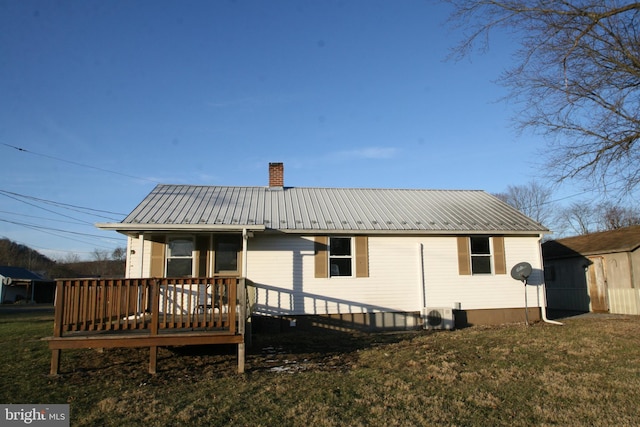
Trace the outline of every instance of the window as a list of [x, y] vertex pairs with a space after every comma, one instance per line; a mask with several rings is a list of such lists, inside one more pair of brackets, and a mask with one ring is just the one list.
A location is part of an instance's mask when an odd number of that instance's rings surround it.
[[340, 276], [352, 276], [352, 263], [353, 259], [352, 254], [352, 239], [349, 237], [331, 237], [329, 241], [329, 277]]
[[[314, 237], [314, 278], [329, 278], [331, 268], [334, 274], [330, 276], [347, 276], [359, 278], [365, 278], [369, 277], [369, 241], [368, 236], [360, 236], [341, 238], [337, 237], [331, 239], [327, 236], [318, 236]], [[330, 244], [334, 250], [330, 252]], [[336, 267], [329, 267], [333, 264]], [[341, 264], [345, 264], [341, 269]], [[340, 248], [342, 243], [342, 251]]]
[[237, 273], [239, 269], [239, 265], [238, 258], [241, 251], [242, 245], [240, 237], [233, 236], [235, 237], [229, 237], [219, 238], [216, 240], [215, 253], [215, 273]]
[[489, 237], [470, 237], [470, 246], [471, 262], [472, 274], [492, 274], [491, 265], [491, 254]]
[[484, 274], [494, 274], [498, 275], [507, 274], [505, 250], [505, 240], [504, 236], [470, 236], [472, 237], [457, 236], [458, 260], [459, 275]]
[[193, 258], [194, 244], [193, 239], [181, 237], [182, 238], [170, 238], [167, 247], [168, 247], [167, 258], [167, 266], [166, 273], [167, 277], [175, 277], [186, 276], [191, 277], [193, 274]]

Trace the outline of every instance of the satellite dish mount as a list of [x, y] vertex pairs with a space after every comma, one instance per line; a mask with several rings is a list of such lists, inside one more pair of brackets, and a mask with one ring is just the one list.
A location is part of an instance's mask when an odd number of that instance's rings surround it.
[[532, 272], [532, 267], [529, 263], [525, 262], [520, 262], [513, 267], [511, 271], [511, 276], [513, 279], [521, 281], [524, 285], [525, 293], [524, 292], [525, 300], [525, 316], [526, 324], [529, 325], [528, 314], [527, 289], [526, 291], [527, 281]]

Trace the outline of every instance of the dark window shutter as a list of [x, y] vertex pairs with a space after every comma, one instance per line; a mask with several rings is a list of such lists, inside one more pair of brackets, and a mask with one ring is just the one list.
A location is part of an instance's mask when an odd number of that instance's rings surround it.
[[316, 236], [315, 239], [314, 249], [315, 249], [314, 261], [315, 265], [315, 278], [328, 278], [328, 255], [327, 251], [328, 247], [328, 236]]
[[469, 248], [469, 237], [457, 237], [458, 260], [459, 272], [460, 275], [471, 275], [470, 255]]
[[504, 244], [504, 237], [493, 237], [493, 244], [494, 262], [495, 274], [506, 274], [506, 260]]
[[356, 277], [369, 277], [368, 252], [368, 236], [355, 236], [355, 246], [356, 268]]
[[150, 276], [152, 277], [159, 278], [164, 277], [165, 265], [165, 243], [156, 241], [151, 241], [151, 255]]

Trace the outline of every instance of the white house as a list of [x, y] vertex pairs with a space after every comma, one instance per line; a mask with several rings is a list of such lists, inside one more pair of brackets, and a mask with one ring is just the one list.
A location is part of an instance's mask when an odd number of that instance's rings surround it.
[[[322, 324], [329, 327], [398, 328], [420, 327], [426, 319], [424, 310], [433, 308], [445, 317], [454, 309], [457, 325], [502, 323], [525, 320], [525, 305], [529, 308], [529, 319], [539, 319], [544, 313], [544, 293], [540, 241], [548, 229], [486, 192], [400, 189], [308, 188], [284, 187], [283, 163], [270, 163], [269, 168], [269, 185], [252, 187], [175, 185], [158, 185], [122, 222], [98, 224], [100, 229], [115, 230], [128, 236], [126, 276], [130, 278], [187, 276], [200, 277], [230, 276], [246, 277], [252, 284], [253, 314], [259, 319], [278, 319], [277, 324], [300, 327], [309, 324]], [[510, 269], [519, 262], [529, 262], [534, 270], [526, 286], [510, 277]]]

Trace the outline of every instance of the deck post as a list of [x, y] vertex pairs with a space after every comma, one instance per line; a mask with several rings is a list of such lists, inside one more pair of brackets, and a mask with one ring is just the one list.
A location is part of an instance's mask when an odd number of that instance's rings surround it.
[[242, 342], [238, 344], [238, 373], [245, 373], [245, 328], [247, 304], [246, 291], [246, 281], [244, 277], [236, 281], [237, 287], [237, 296], [235, 301], [239, 304], [239, 309], [238, 328], [236, 332], [242, 335]]
[[59, 349], [53, 349], [52, 352], [51, 362], [50, 373], [51, 376], [55, 376], [58, 375], [59, 368], [60, 364], [60, 360], [61, 350]]
[[152, 374], [156, 374], [157, 370], [157, 361], [158, 347], [156, 346], [151, 346], [150, 348], [150, 352], [149, 373]]
[[[159, 314], [159, 300], [160, 302], [159, 282], [156, 278], [150, 282], [152, 299], [151, 314], [152, 316], [150, 332], [150, 336], [154, 336], [158, 334], [159, 322], [160, 317]], [[149, 374], [156, 374], [157, 370], [157, 362], [158, 346], [150, 346]]]
[[[64, 302], [64, 282], [59, 280], [56, 283], [56, 288], [54, 300], [54, 305], [55, 309], [54, 316], [54, 327], [53, 336], [57, 338], [62, 337], [63, 324]], [[52, 352], [50, 372], [52, 376], [58, 375], [60, 364], [61, 349], [54, 349]]]
[[243, 373], [245, 372], [245, 346], [244, 342], [238, 344], [238, 373], [242, 374]]

